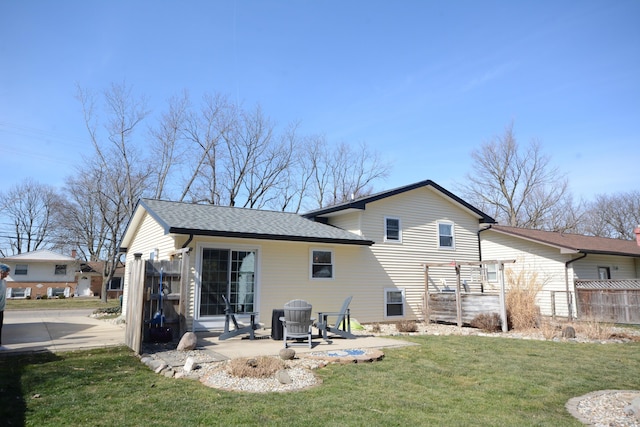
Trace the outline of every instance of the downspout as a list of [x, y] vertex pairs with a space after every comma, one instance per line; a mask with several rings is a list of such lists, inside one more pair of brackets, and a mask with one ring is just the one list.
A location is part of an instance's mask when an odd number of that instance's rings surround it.
[[182, 249], [186, 248], [193, 239], [194, 236], [193, 233], [191, 233], [186, 241], [182, 246]]
[[572, 259], [566, 262], [565, 263], [565, 283], [567, 295], [568, 311], [568, 319], [569, 321], [573, 320], [573, 308], [572, 299], [569, 287], [569, 283], [568, 270], [570, 264], [574, 262], [582, 259], [586, 257], [588, 253], [583, 253], [583, 255], [577, 258]]

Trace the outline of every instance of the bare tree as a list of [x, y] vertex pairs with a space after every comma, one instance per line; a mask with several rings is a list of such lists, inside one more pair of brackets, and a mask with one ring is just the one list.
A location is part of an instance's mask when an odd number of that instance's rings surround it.
[[39, 183], [31, 179], [27, 179], [13, 187], [0, 197], [5, 203], [3, 211], [5, 216], [10, 223], [11, 231], [7, 236], [10, 254], [2, 252], [3, 257], [42, 249], [55, 247], [59, 242], [56, 227], [56, 215], [60, 211], [63, 199], [55, 189], [48, 185]]
[[[79, 180], [69, 182], [72, 191], [84, 192], [86, 200], [75, 200], [75, 210], [77, 218], [76, 228], [92, 227], [91, 233], [83, 236], [88, 239], [84, 245], [92, 261], [104, 261], [103, 280], [101, 298], [105, 302], [107, 286], [119, 264], [120, 256], [118, 245], [128, 219], [132, 214], [138, 200], [145, 191], [150, 173], [150, 163], [142, 157], [136, 147], [135, 133], [148, 114], [144, 98], [134, 96], [131, 88], [123, 84], [112, 86], [103, 93], [105, 119], [101, 133], [98, 123], [95, 95], [79, 88], [77, 96], [83, 108], [85, 124], [94, 148], [94, 155], [85, 159], [83, 168], [78, 170]], [[91, 203], [95, 208], [90, 211], [82, 208], [83, 203]]]
[[465, 197], [482, 210], [493, 216], [498, 221], [512, 226], [563, 231], [570, 229], [575, 225], [573, 219], [567, 217], [568, 223], [558, 220], [557, 209], [561, 206], [566, 207], [571, 201], [567, 178], [556, 168], [551, 165], [549, 157], [543, 153], [539, 142], [534, 140], [524, 147], [520, 146], [516, 140], [513, 130], [513, 123], [506, 127], [503, 135], [483, 144], [479, 149], [472, 152], [473, 164], [473, 171], [466, 175], [466, 182], [461, 189]]
[[314, 190], [312, 194], [318, 208], [345, 202], [351, 199], [368, 195], [372, 192], [374, 182], [387, 176], [390, 170], [390, 164], [386, 164], [380, 160], [379, 156], [376, 152], [372, 152], [364, 142], [354, 148], [344, 142], [332, 148], [324, 138], [320, 137], [315, 140], [309, 148], [308, 154], [313, 172], [313, 184]]
[[191, 143], [191, 150], [187, 148], [190, 154], [188, 158], [195, 160], [188, 164], [188, 175], [182, 187], [182, 194], [178, 200], [183, 201], [189, 196], [193, 202], [206, 202], [212, 204], [221, 204], [221, 189], [219, 183], [219, 177], [221, 168], [220, 164], [224, 161], [224, 151], [220, 149], [222, 135], [235, 125], [236, 110], [234, 106], [228, 102], [227, 98], [219, 94], [215, 95], [206, 94], [203, 98], [203, 102], [199, 112], [189, 111], [186, 117], [183, 131], [186, 140]]
[[151, 137], [150, 148], [151, 156], [150, 160], [153, 165], [151, 174], [152, 180], [152, 184], [155, 189], [153, 196], [156, 199], [161, 199], [165, 193], [172, 177], [171, 173], [177, 168], [182, 160], [182, 151], [179, 143], [182, 137], [184, 125], [189, 104], [188, 93], [184, 92], [180, 97], [172, 97], [168, 102], [168, 111], [162, 114], [159, 122], [155, 128], [151, 128], [149, 132]]
[[640, 191], [635, 191], [623, 192], [610, 195], [602, 194], [596, 196], [593, 202], [589, 203], [586, 217], [584, 231], [585, 233], [596, 236], [631, 240], [635, 239], [634, 228], [640, 225]]

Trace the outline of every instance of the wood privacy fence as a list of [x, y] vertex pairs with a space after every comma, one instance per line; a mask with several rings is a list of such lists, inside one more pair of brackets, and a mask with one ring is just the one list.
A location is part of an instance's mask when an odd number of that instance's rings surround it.
[[599, 321], [626, 324], [640, 324], [640, 279], [629, 279], [627, 280], [576, 280], [575, 284], [576, 290], [577, 310], [579, 319], [593, 319]]

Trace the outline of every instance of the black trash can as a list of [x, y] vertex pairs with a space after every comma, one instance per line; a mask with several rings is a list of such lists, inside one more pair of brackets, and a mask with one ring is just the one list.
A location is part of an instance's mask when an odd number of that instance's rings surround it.
[[272, 319], [271, 338], [275, 340], [283, 340], [283, 324], [279, 317], [284, 317], [284, 309], [274, 309], [272, 313]]

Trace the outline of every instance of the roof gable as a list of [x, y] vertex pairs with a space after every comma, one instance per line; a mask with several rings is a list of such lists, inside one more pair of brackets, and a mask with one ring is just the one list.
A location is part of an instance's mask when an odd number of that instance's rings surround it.
[[357, 235], [339, 228], [314, 222], [293, 213], [260, 210], [212, 205], [195, 204], [147, 199], [141, 199], [125, 231], [122, 241], [122, 248], [128, 247], [135, 231], [145, 212], [152, 216], [164, 230], [165, 234], [197, 235], [272, 240], [315, 242], [342, 244], [369, 245], [374, 243]]
[[5, 259], [3, 260], [16, 262], [25, 261], [32, 261], [51, 262], [56, 261], [73, 262], [77, 260], [72, 257], [68, 256], [46, 249], [29, 252], [3, 258]]
[[325, 208], [311, 211], [303, 214], [304, 217], [312, 219], [328, 217], [356, 210], [365, 210], [367, 204], [383, 199], [420, 188], [428, 188], [446, 198], [456, 205], [476, 216], [482, 223], [495, 223], [494, 219], [449, 191], [430, 180], [427, 180], [382, 192]]
[[557, 232], [528, 229], [498, 225], [493, 224], [484, 230], [492, 230], [496, 232], [558, 248], [561, 252], [568, 253], [584, 253], [640, 257], [640, 247], [635, 240], [624, 240]]

